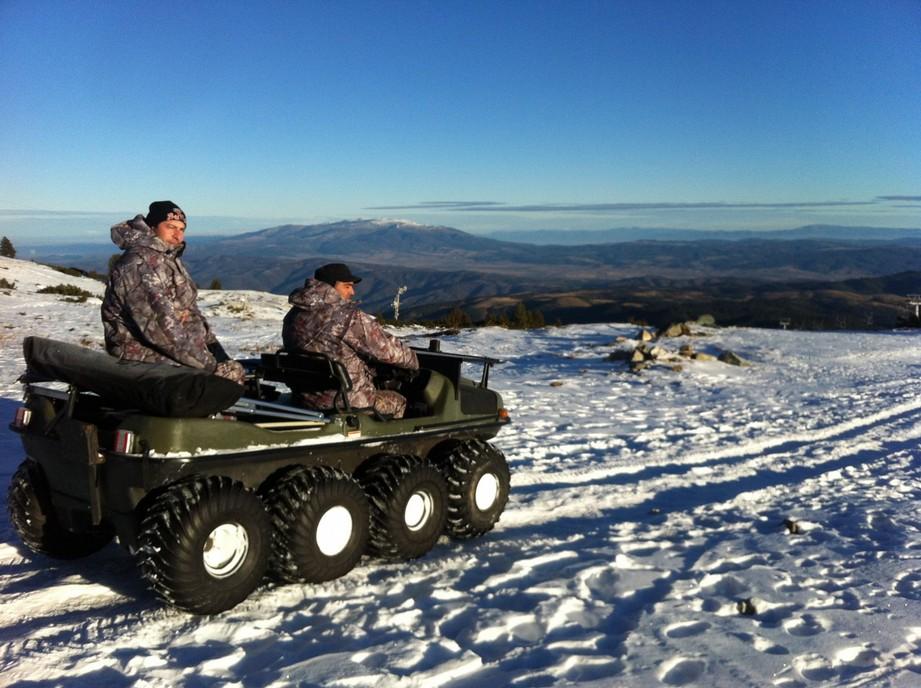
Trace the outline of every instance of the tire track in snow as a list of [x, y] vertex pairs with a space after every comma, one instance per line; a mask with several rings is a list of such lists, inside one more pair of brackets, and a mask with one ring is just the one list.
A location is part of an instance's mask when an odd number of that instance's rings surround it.
[[860, 416], [848, 421], [827, 426], [819, 429], [783, 434], [724, 448], [696, 452], [682, 458], [676, 458], [661, 454], [644, 456], [642, 467], [625, 466], [569, 472], [565, 474], [567, 483], [559, 482], [559, 475], [550, 476], [538, 474], [515, 476], [514, 489], [536, 485], [551, 485], [558, 483], [562, 486], [602, 481], [607, 478], [622, 475], [628, 476], [657, 468], [671, 466], [682, 467], [714, 463], [729, 459], [763, 455], [768, 452], [790, 451], [798, 445], [809, 445], [844, 434], [875, 427], [907, 414], [917, 413], [921, 418], [921, 399], [900, 404], [866, 416]]
[[520, 538], [530, 531], [551, 532], [558, 535], [584, 528], [588, 519], [644, 520], [652, 514], [692, 509], [712, 503], [725, 501], [745, 492], [786, 484], [793, 485], [828, 472], [870, 461], [888, 452], [916, 448], [921, 440], [921, 427], [904, 440], [887, 442], [865, 441], [846, 447], [834, 455], [800, 463], [795, 462], [800, 455], [789, 455], [782, 469], [764, 465], [778, 457], [757, 457], [740, 465], [718, 466], [707, 473], [687, 479], [687, 473], [640, 481], [634, 484], [618, 485], [605, 480], [591, 485], [568, 486], [548, 492], [537, 492], [527, 501], [517, 499], [502, 518], [499, 537]]

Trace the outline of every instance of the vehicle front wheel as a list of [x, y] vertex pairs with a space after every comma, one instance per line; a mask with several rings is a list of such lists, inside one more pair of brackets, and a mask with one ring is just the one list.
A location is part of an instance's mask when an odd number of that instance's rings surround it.
[[504, 454], [483, 440], [471, 440], [457, 445], [434, 461], [446, 478], [448, 494], [447, 532], [455, 538], [464, 539], [479, 536], [492, 529], [503, 511], [508, 499], [510, 483], [510, 474]]
[[140, 525], [138, 555], [141, 572], [154, 592], [169, 603], [192, 613], [213, 614], [231, 608], [246, 598], [260, 583], [267, 567], [271, 533], [269, 517], [259, 497], [240, 483], [225, 477], [191, 478], [171, 486], [153, 499], [144, 514]]
[[8, 492], [7, 502], [10, 521], [23, 543], [33, 551], [58, 559], [73, 559], [89, 555], [101, 549], [113, 539], [114, 533], [111, 527], [105, 523], [88, 531], [72, 532], [63, 527], [54, 512], [51, 500], [50, 489], [40, 466], [31, 459], [25, 459], [12, 477]]
[[383, 456], [358, 474], [371, 506], [370, 537], [371, 548], [380, 556], [393, 559], [412, 559], [423, 555], [432, 548], [444, 529], [446, 514], [446, 489], [444, 479], [437, 469], [416, 456]]
[[315, 583], [332, 580], [346, 574], [358, 563], [366, 548], [368, 540], [369, 509], [366, 497], [360, 485], [346, 474], [328, 467], [314, 467], [294, 470], [265, 491], [264, 497], [270, 512], [274, 529], [271, 562], [272, 571], [284, 582], [310, 582]]

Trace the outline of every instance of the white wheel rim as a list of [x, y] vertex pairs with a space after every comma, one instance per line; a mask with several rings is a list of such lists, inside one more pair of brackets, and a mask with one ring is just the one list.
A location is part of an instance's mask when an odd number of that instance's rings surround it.
[[238, 523], [224, 523], [211, 531], [203, 547], [202, 556], [205, 569], [210, 576], [219, 579], [229, 577], [238, 571], [246, 558], [249, 548], [248, 532]]
[[433, 511], [433, 500], [429, 493], [422, 491], [417, 491], [411, 495], [406, 504], [404, 511], [404, 523], [409, 530], [415, 532], [421, 530], [429, 520]]
[[351, 539], [353, 528], [353, 522], [351, 514], [348, 509], [342, 506], [335, 506], [326, 511], [319, 521], [316, 532], [316, 544], [323, 555], [331, 557], [340, 554], [346, 547]]
[[498, 498], [500, 490], [500, 484], [496, 475], [492, 473], [484, 473], [476, 483], [474, 496], [477, 509], [481, 511], [486, 511], [492, 507], [496, 502]]

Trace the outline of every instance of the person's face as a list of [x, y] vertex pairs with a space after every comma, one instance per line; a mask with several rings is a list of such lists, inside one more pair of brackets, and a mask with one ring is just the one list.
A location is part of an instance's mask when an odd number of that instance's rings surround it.
[[169, 246], [176, 246], [182, 243], [184, 239], [185, 223], [178, 220], [168, 220], [158, 224], [156, 228], [156, 236]]
[[334, 286], [334, 288], [343, 300], [350, 301], [354, 296], [355, 291], [353, 282], [345, 282], [337, 281]]

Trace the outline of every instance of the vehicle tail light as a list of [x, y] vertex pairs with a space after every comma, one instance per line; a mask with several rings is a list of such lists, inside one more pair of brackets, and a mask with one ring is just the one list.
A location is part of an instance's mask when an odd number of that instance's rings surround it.
[[115, 436], [114, 451], [120, 453], [127, 454], [132, 453], [134, 446], [135, 435], [132, 431], [126, 430], [117, 430]]
[[498, 416], [500, 420], [505, 421], [510, 421], [510, 415], [507, 409], [501, 407], [498, 412]]
[[18, 429], [25, 429], [29, 424], [31, 419], [32, 411], [25, 407], [20, 407], [16, 409], [14, 421], [14, 426]]

